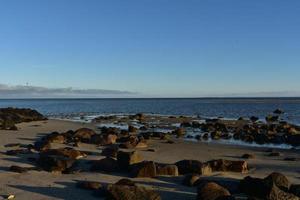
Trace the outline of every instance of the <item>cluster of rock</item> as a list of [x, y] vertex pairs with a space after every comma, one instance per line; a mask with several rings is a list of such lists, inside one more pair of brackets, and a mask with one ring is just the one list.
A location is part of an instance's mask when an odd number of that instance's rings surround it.
[[266, 122], [261, 121], [256, 117], [252, 117], [248, 119], [241, 118], [237, 120], [210, 119], [207, 119], [205, 123], [191, 122], [185, 122], [181, 124], [181, 128], [195, 128], [200, 129], [204, 134], [196, 136], [196, 139], [201, 140], [206, 140], [210, 138], [214, 140], [225, 139], [225, 140], [229, 139], [240, 140], [249, 143], [265, 144], [269, 143], [274, 144], [288, 144], [294, 146], [300, 146], [300, 127], [289, 123], [280, 119], [280, 115], [284, 112], [280, 110], [275, 110], [274, 115], [270, 115], [266, 117]]
[[46, 118], [41, 114], [35, 110], [29, 109], [8, 108], [7, 108], [1, 108], [0, 111], [0, 129], [3, 130], [17, 130], [16, 124], [18, 123], [35, 121], [39, 121], [46, 120]]

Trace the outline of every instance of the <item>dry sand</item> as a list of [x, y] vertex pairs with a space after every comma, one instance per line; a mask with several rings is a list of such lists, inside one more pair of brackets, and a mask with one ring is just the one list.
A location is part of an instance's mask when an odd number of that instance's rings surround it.
[[[24, 200], [39, 200], [60, 199], [77, 200], [88, 199], [92, 200], [97, 198], [92, 196], [92, 192], [81, 190], [75, 187], [76, 181], [81, 180], [97, 181], [104, 183], [114, 183], [125, 176], [115, 174], [111, 175], [107, 174], [86, 172], [68, 175], [56, 174], [40, 171], [32, 171], [22, 174], [13, 173], [7, 170], [11, 165], [26, 166], [32, 166], [27, 157], [33, 157], [33, 155], [25, 155], [11, 156], [5, 155], [6, 151], [14, 148], [7, 148], [3, 146], [10, 143], [32, 144], [38, 138], [45, 134], [55, 131], [60, 132], [70, 130], [75, 130], [82, 127], [97, 128], [92, 124], [87, 124], [54, 120], [50, 120], [46, 122], [41, 122], [23, 123], [18, 125], [20, 131], [0, 131], [0, 195], [15, 194], [17, 199]], [[156, 140], [151, 140], [149, 148], [156, 149], [156, 152], [150, 152], [143, 150], [139, 150], [146, 160], [151, 160], [164, 163], [172, 163], [184, 159], [194, 159], [204, 161], [220, 158], [229, 159], [239, 159], [244, 153], [248, 153], [256, 155], [255, 159], [248, 161], [252, 169], [249, 174], [227, 173], [215, 173], [209, 178], [223, 180], [234, 180], [242, 178], [249, 175], [259, 177], [264, 177], [274, 171], [281, 172], [288, 176], [292, 183], [300, 183], [299, 169], [300, 165], [300, 161], [290, 162], [283, 159], [287, 157], [294, 157], [299, 158], [299, 153], [295, 150], [276, 150], [283, 154], [279, 157], [267, 157], [266, 148], [254, 148], [207, 143], [183, 141], [184, 140], [175, 140], [175, 144], [167, 144], [162, 141]], [[184, 200], [195, 199], [196, 193], [196, 188], [185, 187], [180, 184], [183, 177], [159, 177], [155, 179], [134, 179], [142, 185], [152, 187], [160, 192], [163, 199]], [[93, 145], [82, 145], [78, 149], [95, 153], [85, 159], [90, 160], [103, 158], [99, 154], [102, 150]]]

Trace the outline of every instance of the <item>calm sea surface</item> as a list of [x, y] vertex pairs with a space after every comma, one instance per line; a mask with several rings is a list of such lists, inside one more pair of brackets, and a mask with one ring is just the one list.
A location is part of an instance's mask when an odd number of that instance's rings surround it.
[[283, 118], [293, 123], [300, 124], [300, 98], [201, 98], [197, 99], [37, 99], [15, 100], [0, 100], [0, 107], [9, 107], [30, 108], [35, 109], [48, 116], [55, 116], [55, 117], [87, 115], [118, 114], [131, 114], [140, 112], [145, 113], [169, 115], [198, 115], [206, 117], [218, 117], [237, 118], [241, 116], [245, 117], [256, 116], [263, 118], [278, 108], [282, 109], [286, 112]]

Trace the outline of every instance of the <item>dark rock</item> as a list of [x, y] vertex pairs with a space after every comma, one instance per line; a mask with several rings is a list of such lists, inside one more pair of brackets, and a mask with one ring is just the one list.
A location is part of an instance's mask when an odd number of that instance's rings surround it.
[[102, 184], [98, 182], [86, 181], [81, 181], [77, 183], [77, 187], [81, 189], [90, 190], [98, 190], [102, 188]]
[[241, 158], [246, 159], [255, 159], [255, 155], [251, 154], [245, 154], [241, 156], [243, 157]]
[[121, 185], [109, 185], [107, 189], [107, 193], [106, 200], [161, 200], [161, 199], [160, 195], [156, 192], [151, 190], [148, 190], [142, 187]]
[[273, 183], [279, 188], [282, 190], [287, 192], [289, 189], [290, 184], [288, 179], [287, 178], [287, 177], [282, 174], [277, 172], [273, 172], [273, 173], [269, 175], [269, 176], [265, 178], [265, 181]]
[[117, 157], [118, 165], [121, 170], [128, 170], [128, 169], [130, 165], [138, 163], [143, 161], [142, 157], [135, 151], [131, 152], [127, 152], [119, 151]]
[[218, 171], [231, 172], [248, 173], [248, 165], [246, 161], [233, 161], [221, 159], [217, 160], [213, 160], [208, 162], [213, 171]]
[[193, 186], [197, 185], [197, 183], [200, 179], [201, 176], [198, 174], [187, 174], [184, 178], [182, 182], [183, 185], [192, 187]]
[[161, 164], [157, 164], [156, 167], [157, 175], [162, 176], [177, 176], [179, 175], [178, 168], [176, 165]]
[[209, 182], [204, 184], [200, 186], [199, 185], [197, 199], [200, 200], [218, 200], [224, 197], [229, 196], [231, 195], [229, 191], [221, 186], [213, 182]]
[[37, 164], [43, 169], [50, 172], [60, 172], [67, 173], [71, 170], [75, 163], [75, 159], [68, 158], [63, 156], [51, 155], [44, 155], [42, 154], [37, 161]]
[[291, 193], [299, 197], [300, 197], [300, 185], [291, 185], [290, 190], [289, 188], [289, 193]]
[[111, 158], [106, 158], [102, 159], [98, 161], [94, 161], [91, 167], [91, 171], [109, 172], [116, 172], [118, 169], [118, 163], [115, 159]]
[[130, 173], [132, 177], [139, 177], [137, 178], [147, 177], [152, 178], [157, 176], [156, 165], [153, 161], [145, 161], [143, 162], [134, 164], [130, 166], [131, 171]]
[[135, 182], [131, 181], [133, 180], [127, 179], [123, 179], [119, 180], [119, 181], [115, 183], [115, 185], [119, 185], [132, 186], [136, 186]]
[[106, 157], [117, 158], [118, 153], [119, 149], [118, 151], [118, 146], [111, 146], [109, 147], [108, 147], [102, 150], [102, 151], [101, 155]]
[[92, 136], [96, 134], [94, 130], [87, 128], [82, 128], [80, 129], [79, 129], [75, 132], [74, 137], [74, 138], [78, 138], [81, 142], [89, 143], [91, 140]]
[[10, 171], [18, 173], [23, 173], [28, 172], [28, 168], [17, 166], [11, 166], [9, 169]]
[[138, 131], [139, 130], [135, 127], [131, 125], [128, 127], [128, 132], [130, 133], [134, 133]]
[[276, 114], [281, 115], [279, 114], [284, 114], [284, 111], [280, 109], [277, 109], [272, 113]]
[[178, 168], [180, 174], [189, 174], [194, 173], [202, 175], [208, 175], [212, 173], [212, 169], [208, 164], [200, 162], [201, 161], [193, 160], [181, 160], [183, 161], [179, 161], [176, 163], [175, 164]]

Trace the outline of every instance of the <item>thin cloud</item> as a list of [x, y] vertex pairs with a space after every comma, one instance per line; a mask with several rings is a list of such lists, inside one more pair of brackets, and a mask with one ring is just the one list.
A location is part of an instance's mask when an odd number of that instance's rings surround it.
[[51, 88], [35, 86], [31, 86], [19, 85], [13, 86], [4, 84], [0, 84], [0, 98], [32, 98], [36, 97], [41, 98], [45, 98], [66, 97], [64, 98], [71, 97], [103, 97], [126, 96], [130, 96], [135, 94], [137, 93], [126, 91], [116, 90], [94, 89], [75, 89], [71, 87], [67, 88]]

